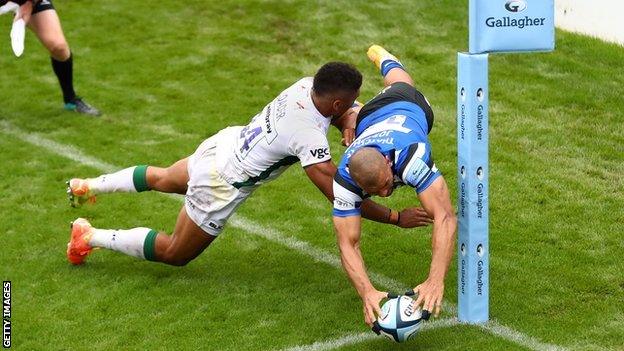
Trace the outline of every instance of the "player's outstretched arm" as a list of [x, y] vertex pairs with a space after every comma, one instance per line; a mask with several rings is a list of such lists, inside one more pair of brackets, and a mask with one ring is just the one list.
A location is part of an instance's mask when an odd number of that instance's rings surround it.
[[418, 195], [421, 203], [426, 211], [433, 217], [432, 252], [432, 260], [428, 277], [426, 281], [416, 287], [414, 291], [418, 293], [417, 305], [422, 305], [424, 309], [434, 313], [436, 317], [439, 315], [444, 291], [444, 280], [453, 254], [455, 243], [455, 233], [457, 225], [457, 221], [455, 213], [451, 203], [450, 196], [447, 185], [443, 177], [441, 175], [425, 190]]
[[366, 271], [364, 261], [359, 247], [361, 218], [360, 216], [354, 216], [342, 217], [334, 216], [333, 219], [337, 237], [337, 243], [340, 250], [342, 265], [352, 284], [357, 291], [362, 300], [364, 318], [366, 323], [371, 327], [377, 316], [382, 315], [379, 307], [381, 300], [387, 297], [387, 292], [382, 292], [375, 289], [370, 281]]
[[363, 105], [357, 101], [355, 101], [352, 107], [347, 110], [344, 114], [338, 117], [332, 119], [331, 124], [341, 131], [342, 135], [342, 143], [344, 146], [348, 146], [352, 143], [355, 138], [355, 131], [357, 118], [358, 114], [361, 109]]
[[407, 208], [401, 211], [396, 211], [377, 203], [370, 199], [366, 199], [362, 202], [361, 209], [362, 217], [378, 222], [396, 225], [402, 228], [412, 228], [422, 226], [426, 226], [432, 223], [433, 221], [424, 209], [417, 207], [413, 207]]
[[336, 167], [331, 160], [329, 160], [324, 162], [318, 163], [304, 167], [304, 171], [308, 177], [312, 182], [325, 196], [329, 201], [333, 203], [334, 199], [333, 190], [333, 178], [336, 172]]
[[[432, 221], [427, 212], [420, 208], [409, 208], [399, 212], [379, 204], [369, 199], [365, 199], [362, 203], [361, 209], [362, 213], [362, 217], [378, 222], [383, 223], [393, 224], [403, 228], [410, 228], [429, 225]], [[330, 202], [334, 202], [333, 185], [333, 179], [336, 172], [336, 168], [332, 161], [328, 161], [311, 165], [304, 168], [307, 176], [325, 196]]]
[[368, 50], [367, 54], [369, 59], [379, 68], [381, 74], [384, 79], [384, 86], [389, 86], [398, 82], [403, 82], [413, 86], [414, 84], [410, 75], [406, 72], [401, 63], [397, 58], [382, 47], [378, 45], [372, 45]]
[[[333, 204], [334, 198], [333, 186], [334, 180], [333, 180], [337, 170], [332, 161], [323, 162], [311, 165], [304, 168], [307, 176], [325, 196]], [[362, 216], [368, 219], [382, 223], [386, 223], [397, 224], [397, 222], [392, 222], [390, 216], [392, 212], [389, 208], [375, 203], [369, 199], [366, 199], [362, 205]]]

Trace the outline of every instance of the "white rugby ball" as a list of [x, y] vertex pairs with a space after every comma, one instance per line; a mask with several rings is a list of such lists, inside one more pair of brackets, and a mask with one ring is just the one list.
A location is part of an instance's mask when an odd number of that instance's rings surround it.
[[423, 312], [420, 308], [416, 306], [416, 301], [409, 296], [401, 295], [396, 298], [391, 299], [385, 302], [381, 309], [381, 316], [374, 322], [373, 331], [378, 334], [386, 337], [396, 342], [403, 342], [415, 336], [422, 325], [423, 321], [428, 319], [429, 315], [427, 311]]

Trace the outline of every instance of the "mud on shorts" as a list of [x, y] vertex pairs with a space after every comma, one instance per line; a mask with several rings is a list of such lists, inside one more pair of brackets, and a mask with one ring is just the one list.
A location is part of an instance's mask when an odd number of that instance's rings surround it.
[[188, 168], [189, 178], [188, 187], [185, 197], [185, 205], [186, 211], [192, 221], [209, 234], [215, 236], [219, 235], [228, 219], [253, 191], [248, 188], [237, 189], [222, 178], [219, 174], [216, 167], [216, 144], [219, 133], [204, 141], [188, 159]]

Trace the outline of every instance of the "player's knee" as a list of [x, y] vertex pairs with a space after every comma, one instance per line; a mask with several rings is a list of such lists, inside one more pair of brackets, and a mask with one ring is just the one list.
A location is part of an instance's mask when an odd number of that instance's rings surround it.
[[176, 266], [181, 267], [186, 266], [190, 261], [191, 263], [192, 259], [184, 258], [177, 258], [173, 257], [175, 258], [164, 258], [162, 261], [162, 262], [172, 266]]
[[191, 263], [192, 259], [174, 259], [173, 261], [169, 263], [171, 265], [181, 267], [186, 266], [190, 261]]
[[148, 166], [146, 176], [147, 183], [150, 189], [157, 190], [166, 190], [166, 169], [160, 168], [161, 167]]
[[164, 169], [163, 180], [171, 192], [175, 192], [183, 194], [186, 193], [188, 180], [180, 177], [179, 172], [173, 166], [168, 168]]
[[58, 61], [66, 61], [71, 55], [68, 43], [62, 40], [57, 40], [59, 41], [54, 41], [48, 45], [48, 48], [52, 57]]
[[192, 259], [192, 258], [181, 256], [180, 254], [173, 252], [169, 252], [169, 251], [164, 253], [164, 254], [161, 258], [161, 262], [168, 264], [168, 265], [177, 266], [181, 267], [186, 265], [193, 260]]

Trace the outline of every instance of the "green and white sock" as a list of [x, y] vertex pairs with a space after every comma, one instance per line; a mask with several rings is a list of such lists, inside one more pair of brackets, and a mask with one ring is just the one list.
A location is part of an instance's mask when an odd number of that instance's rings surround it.
[[104, 248], [123, 253], [127, 255], [152, 261], [156, 261], [155, 252], [155, 243], [158, 232], [149, 228], [139, 227], [126, 230], [116, 230], [98, 229], [94, 228], [89, 243], [90, 246]]
[[90, 190], [97, 194], [119, 192], [140, 192], [149, 190], [146, 177], [147, 167], [146, 165], [141, 165], [127, 168], [114, 173], [101, 175], [96, 178], [88, 179]]

